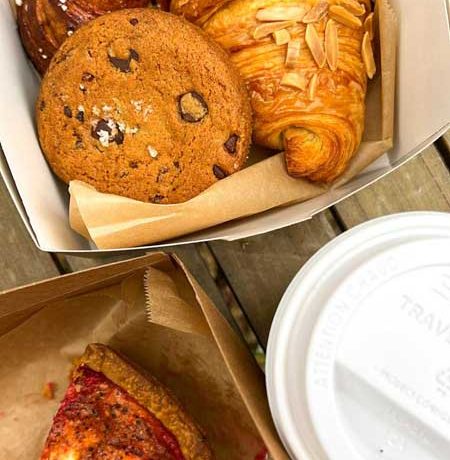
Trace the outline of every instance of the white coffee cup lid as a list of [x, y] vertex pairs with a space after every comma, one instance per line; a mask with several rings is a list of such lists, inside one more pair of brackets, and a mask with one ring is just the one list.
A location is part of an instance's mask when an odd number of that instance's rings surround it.
[[394, 215], [368, 222], [345, 233], [321, 249], [297, 274], [282, 299], [271, 329], [267, 354], [266, 375], [270, 406], [278, 432], [292, 458], [300, 460], [422, 460], [426, 459], [441, 460], [450, 459], [450, 214], [418, 212]]

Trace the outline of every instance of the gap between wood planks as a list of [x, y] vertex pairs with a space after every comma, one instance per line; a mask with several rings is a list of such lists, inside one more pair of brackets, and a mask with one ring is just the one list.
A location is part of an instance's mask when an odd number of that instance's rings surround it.
[[446, 131], [448, 132], [445, 134], [435, 142], [435, 145], [440, 154], [448, 169], [450, 170], [450, 131]]
[[[263, 350], [266, 345], [271, 322], [281, 296], [292, 278], [305, 262], [321, 247], [340, 233], [366, 220], [395, 212], [423, 209], [427, 210], [450, 211], [450, 138], [448, 134], [428, 148], [425, 152], [382, 180], [324, 212], [309, 221], [267, 234], [235, 242], [218, 241], [170, 249], [182, 258], [218, 307], [234, 324], [258, 359], [263, 365]], [[114, 260], [110, 259], [83, 259], [54, 255], [55, 264], [63, 274]]]

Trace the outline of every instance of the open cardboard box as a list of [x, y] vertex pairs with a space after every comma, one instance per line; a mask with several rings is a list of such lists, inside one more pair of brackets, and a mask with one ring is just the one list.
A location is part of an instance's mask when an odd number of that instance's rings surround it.
[[[202, 427], [218, 460], [247, 460], [265, 457], [266, 447], [274, 460], [283, 460], [288, 458], [277, 436], [269, 411], [262, 373], [243, 341], [236, 334], [178, 259], [162, 253], [154, 253], [146, 256], [44, 281], [9, 291], [0, 294], [0, 419], [0, 458], [12, 460], [38, 458], [53, 417], [68, 385], [68, 378], [75, 359], [82, 354], [87, 344], [97, 342], [109, 345], [149, 372], [170, 388], [183, 405]], [[55, 399], [46, 399], [41, 393], [47, 382], [56, 384]]]
[[[448, 129], [450, 117], [450, 100], [447, 96], [450, 77], [450, 48], [448, 14], [445, 0], [433, 0], [432, 5], [428, 2], [413, 2], [406, 0], [390, 0], [399, 21], [399, 40], [396, 93], [395, 147], [346, 184], [336, 187], [317, 197], [301, 203], [272, 209], [263, 213], [233, 221], [161, 244], [137, 248], [144, 249], [218, 239], [233, 240], [270, 231], [309, 219], [315, 214], [358, 191], [394, 170], [420, 152]], [[35, 98], [38, 90], [38, 81], [23, 52], [8, 2], [0, 4], [0, 49], [2, 53], [2, 72], [0, 76], [0, 138], [5, 155], [0, 162], [0, 170], [20, 214], [37, 247], [45, 251], [93, 255], [108, 252], [134, 250], [121, 248], [105, 251], [97, 250], [69, 227], [68, 204], [69, 197], [65, 186], [56, 180], [42, 156], [35, 132], [33, 111]]]

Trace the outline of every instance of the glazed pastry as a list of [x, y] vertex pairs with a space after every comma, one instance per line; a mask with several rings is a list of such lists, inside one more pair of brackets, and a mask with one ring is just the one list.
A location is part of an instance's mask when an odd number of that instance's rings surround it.
[[172, 0], [171, 10], [202, 26], [205, 31], [230, 52], [232, 61], [236, 64], [247, 84], [254, 112], [254, 141], [260, 145], [285, 151], [287, 171], [292, 177], [306, 177], [315, 181], [330, 182], [343, 172], [360, 144], [364, 128], [365, 97], [368, 77], [372, 78], [375, 72], [371, 41], [373, 15], [370, 1], [346, 0], [231, 0], [227, 1], [209, 0]]
[[22, 0], [17, 2], [17, 19], [22, 42], [29, 56], [39, 73], [43, 74], [46, 70], [52, 57], [63, 42], [69, 36], [84, 23], [106, 13], [120, 9], [153, 6], [167, 10], [169, 0]]
[[116, 194], [141, 201], [163, 204], [184, 202], [197, 195], [218, 181], [239, 170], [245, 162], [251, 138], [251, 110], [245, 86], [224, 50], [198, 28], [178, 16], [146, 8], [117, 11], [91, 21], [66, 40], [55, 56], [43, 80], [36, 108], [36, 116], [41, 147], [52, 169], [63, 181], [80, 180], [93, 186], [100, 192]]
[[71, 381], [54, 419], [40, 460], [97, 459], [116, 459], [131, 460], [144, 458], [158, 460], [204, 460], [214, 458], [203, 434], [192, 419], [167, 389], [151, 376], [142, 373], [107, 346], [99, 344], [93, 344], [88, 346], [73, 373]]

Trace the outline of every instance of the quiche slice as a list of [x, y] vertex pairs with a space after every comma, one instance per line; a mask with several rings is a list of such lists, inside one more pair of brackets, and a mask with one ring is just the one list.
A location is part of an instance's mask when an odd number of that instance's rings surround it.
[[55, 416], [40, 460], [86, 460], [91, 459], [138, 460], [169, 460], [212, 459], [213, 455], [201, 430], [166, 388], [151, 376], [145, 375], [107, 346], [99, 344], [90, 344], [80, 359], [73, 373], [71, 382]]

